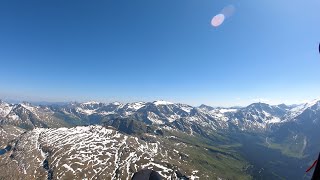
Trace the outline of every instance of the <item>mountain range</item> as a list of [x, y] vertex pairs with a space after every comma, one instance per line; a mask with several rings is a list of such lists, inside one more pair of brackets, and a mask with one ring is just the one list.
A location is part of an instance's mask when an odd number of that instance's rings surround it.
[[320, 100], [315, 100], [308, 103], [297, 105], [271, 105], [264, 103], [254, 103], [246, 107], [221, 108], [204, 105], [194, 107], [189, 105], [164, 101], [139, 102], [123, 104], [118, 102], [108, 103], [95, 102], [35, 105], [26, 102], [13, 104], [0, 101], [0, 167], [1, 173], [0, 178], [21, 179], [75, 179], [128, 179], [139, 169], [149, 168], [157, 170], [166, 179], [298, 179], [310, 177], [304, 174], [304, 170], [317, 155], [320, 150], [320, 143], [318, 139], [320, 135]]

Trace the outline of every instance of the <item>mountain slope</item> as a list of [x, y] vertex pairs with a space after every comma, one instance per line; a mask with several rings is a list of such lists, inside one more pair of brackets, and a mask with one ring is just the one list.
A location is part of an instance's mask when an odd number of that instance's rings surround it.
[[[295, 114], [292, 120], [285, 122], [274, 127], [273, 132], [270, 136], [274, 143], [276, 147], [281, 149], [285, 153], [295, 156], [301, 157], [306, 156], [316, 156], [319, 152], [320, 143], [319, 142], [318, 137], [320, 137], [320, 100], [315, 102], [306, 104], [294, 109], [295, 113], [291, 113], [290, 115]], [[301, 113], [297, 113], [298, 110]]]
[[[187, 177], [194, 179], [230, 178], [237, 177], [240, 179], [250, 179], [250, 176], [243, 170], [246, 165], [243, 160], [235, 155], [229, 154], [227, 149], [219, 149], [203, 144], [199, 140], [196, 147], [189, 142], [190, 138], [185, 139], [178, 136], [169, 136], [165, 137], [144, 133], [142, 138], [126, 135], [110, 128], [99, 126], [89, 126], [85, 127], [50, 129], [38, 128], [23, 134], [12, 144], [12, 149], [0, 157], [0, 178], [10, 177], [12, 179], [33, 179], [37, 177], [37, 179], [126, 179], [130, 179], [133, 173], [146, 168], [156, 170], [160, 175], [166, 179], [177, 179]], [[201, 167], [202, 163], [208, 164]], [[224, 175], [223, 171], [228, 173]]]

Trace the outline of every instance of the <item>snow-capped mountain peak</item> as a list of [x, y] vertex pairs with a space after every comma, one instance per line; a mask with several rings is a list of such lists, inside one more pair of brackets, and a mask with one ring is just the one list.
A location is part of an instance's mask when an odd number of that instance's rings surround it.
[[320, 103], [320, 99], [315, 99], [311, 101], [307, 103], [306, 102], [306, 107], [309, 108], [315, 105]]
[[5, 102], [0, 100], [0, 117], [4, 117], [8, 115], [12, 109], [13, 107], [13, 106]]
[[313, 106], [317, 104], [320, 104], [320, 100], [319, 99], [315, 99], [309, 102], [307, 102], [303, 104], [301, 104], [291, 109], [288, 114], [284, 117], [285, 121], [289, 121], [293, 119], [302, 113], [307, 109], [312, 107]]
[[155, 106], [162, 105], [169, 105], [174, 104], [174, 103], [166, 101], [160, 100], [156, 100], [158, 101], [154, 101], [153, 104], [157, 105]]
[[94, 101], [90, 101], [82, 103], [84, 105], [91, 105], [100, 104], [100, 102]]
[[31, 103], [25, 102], [24, 102], [20, 104], [22, 107], [32, 112], [34, 112], [34, 110], [36, 107], [37, 106], [33, 106]]
[[129, 109], [138, 110], [143, 107], [144, 107], [146, 103], [144, 102], [136, 102], [128, 104], [128, 107]]

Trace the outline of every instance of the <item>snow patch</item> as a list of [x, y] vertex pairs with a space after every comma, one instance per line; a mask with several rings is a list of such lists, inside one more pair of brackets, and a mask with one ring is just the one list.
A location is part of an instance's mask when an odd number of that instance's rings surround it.
[[132, 103], [128, 105], [128, 108], [131, 109], [138, 110], [146, 105], [145, 104], [144, 102], [134, 102], [136, 103]]
[[220, 113], [226, 113], [231, 112], [235, 112], [239, 109], [220, 109], [220, 111], [219, 109]]
[[94, 101], [91, 101], [82, 103], [84, 105], [93, 105], [100, 104], [100, 102]]
[[161, 105], [170, 105], [175, 103], [173, 103], [161, 100], [159, 100], [154, 102], [153, 102], [156, 106]]

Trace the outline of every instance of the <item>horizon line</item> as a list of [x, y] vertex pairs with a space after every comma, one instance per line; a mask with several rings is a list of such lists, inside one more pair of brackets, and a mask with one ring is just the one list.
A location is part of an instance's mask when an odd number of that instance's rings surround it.
[[239, 105], [223, 106], [209, 105], [202, 103], [199, 105], [194, 106], [187, 103], [183, 103], [172, 101], [168, 101], [161, 99], [150, 101], [134, 101], [130, 102], [116, 101], [100, 101], [96, 100], [80, 101], [75, 100], [65, 101], [57, 101], [43, 100], [39, 101], [35, 100], [24, 100], [10, 99], [0, 98], [0, 102], [4, 102], [14, 104], [29, 103], [35, 105], [63, 104], [76, 103], [80, 104], [89, 103], [101, 103], [105, 104], [120, 103], [124, 105], [127, 104], [140, 103], [138, 102], [149, 103], [153, 103], [158, 101], [162, 101], [174, 104], [181, 104], [188, 105], [194, 107], [198, 107], [202, 105], [209, 106], [209, 107], [222, 108], [242, 107], [246, 107], [255, 104], [259, 103], [274, 106], [281, 105], [283, 104], [289, 106], [295, 105], [306, 104], [313, 101], [320, 101], [320, 98], [313, 98], [312, 100], [304, 101], [300, 103], [293, 103], [289, 104], [285, 103], [278, 103], [274, 104], [263, 101], [258, 101], [249, 103], [246, 105]]

